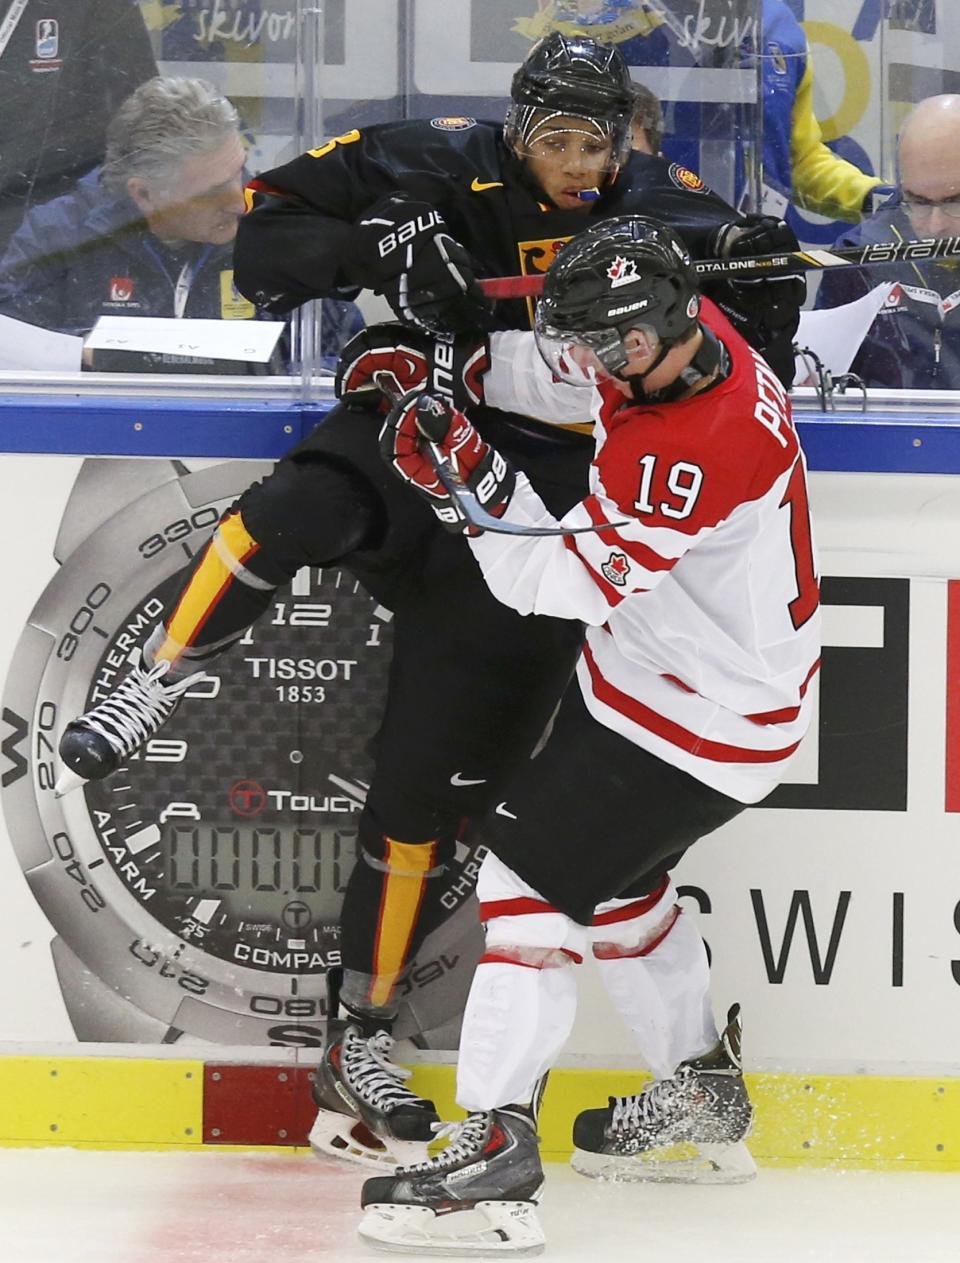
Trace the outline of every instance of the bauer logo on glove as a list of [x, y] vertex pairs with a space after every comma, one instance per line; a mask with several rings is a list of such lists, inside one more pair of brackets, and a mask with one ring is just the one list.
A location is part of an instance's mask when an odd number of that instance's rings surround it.
[[335, 393], [340, 400], [362, 406], [373, 401], [386, 413], [399, 396], [428, 390], [449, 400], [455, 408], [483, 402], [483, 376], [490, 366], [488, 339], [481, 335], [434, 335], [394, 322], [366, 327], [348, 342], [342, 351], [335, 379]]
[[470, 495], [491, 515], [499, 517], [505, 510], [515, 487], [515, 474], [509, 463], [484, 440], [465, 414], [432, 395], [410, 392], [391, 410], [381, 430], [380, 445], [382, 458], [429, 503], [432, 510], [447, 529], [458, 532], [471, 529], [454, 491], [445, 485], [438, 470], [447, 467]]

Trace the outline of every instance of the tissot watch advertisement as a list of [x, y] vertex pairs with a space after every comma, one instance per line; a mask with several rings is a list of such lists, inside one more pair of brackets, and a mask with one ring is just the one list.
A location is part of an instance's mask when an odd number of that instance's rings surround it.
[[[54, 547], [58, 566], [22, 628], [8, 666], [3, 701], [3, 805], [10, 847], [38, 904], [56, 931], [52, 957], [70, 1022], [79, 1039], [176, 1040], [184, 1036], [221, 1042], [319, 1045], [326, 1013], [326, 970], [339, 963], [339, 910], [356, 852], [356, 819], [364, 801], [391, 650], [391, 618], [344, 569], [302, 570], [209, 678], [191, 688], [174, 718], [111, 776], [57, 797], [59, 735], [69, 719], [102, 700], [129, 668], [129, 656], [157, 620], [178, 572], [207, 539], [221, 512], [261, 470], [246, 462], [227, 463], [192, 472], [174, 461], [91, 460], [80, 466]], [[444, 946], [447, 968], [411, 974], [414, 988], [443, 973], [447, 996], [438, 1006], [416, 995], [417, 1029], [440, 1027], [459, 1012], [459, 992], [448, 976], [459, 971], [466, 988], [479, 933], [474, 917], [451, 922], [424, 948], [418, 967]], [[461, 844], [445, 878], [444, 905], [454, 914], [471, 892], [476, 866], [471, 848]]]

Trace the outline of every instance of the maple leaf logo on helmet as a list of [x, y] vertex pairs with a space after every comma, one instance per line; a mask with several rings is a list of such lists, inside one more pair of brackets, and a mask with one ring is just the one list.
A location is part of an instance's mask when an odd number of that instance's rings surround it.
[[641, 279], [636, 267], [636, 262], [618, 254], [607, 269], [607, 275], [611, 281], [611, 289], [615, 289], [627, 284], [632, 283]]

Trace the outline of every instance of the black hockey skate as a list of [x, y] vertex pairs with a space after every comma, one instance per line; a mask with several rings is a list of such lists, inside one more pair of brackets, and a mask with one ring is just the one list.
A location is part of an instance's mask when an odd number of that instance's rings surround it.
[[361, 1201], [365, 1214], [358, 1231], [364, 1241], [384, 1250], [412, 1254], [500, 1255], [535, 1255], [543, 1251], [545, 1239], [535, 1210], [544, 1179], [533, 1121], [519, 1111], [499, 1110], [472, 1113], [461, 1123], [438, 1126], [437, 1133], [449, 1136], [449, 1143], [433, 1160], [399, 1168], [391, 1175], [371, 1178], [364, 1183]]
[[172, 716], [187, 688], [208, 677], [202, 671], [180, 680], [164, 683], [170, 664], [164, 660], [148, 671], [143, 668], [138, 650], [131, 657], [131, 670], [104, 700], [68, 724], [60, 740], [59, 751], [67, 770], [62, 773], [55, 788], [56, 796], [61, 796], [88, 780], [101, 780], [112, 773]]
[[385, 1029], [367, 1038], [356, 1025], [334, 1019], [328, 1027], [328, 1042], [313, 1085], [313, 1099], [319, 1110], [308, 1140], [317, 1156], [329, 1155], [379, 1169], [427, 1159], [427, 1144], [433, 1137], [434, 1124], [440, 1125], [434, 1102], [420, 1097], [403, 1085], [411, 1072], [389, 1060], [393, 1039]]
[[575, 1149], [570, 1163], [579, 1173], [596, 1178], [697, 1183], [738, 1183], [753, 1179], [757, 1170], [744, 1142], [751, 1128], [752, 1110], [741, 1070], [739, 1005], [730, 1009], [727, 1026], [717, 1047], [709, 1053], [681, 1064], [673, 1076], [649, 1083], [639, 1095], [609, 1099], [608, 1108], [584, 1111], [575, 1120], [573, 1134]]

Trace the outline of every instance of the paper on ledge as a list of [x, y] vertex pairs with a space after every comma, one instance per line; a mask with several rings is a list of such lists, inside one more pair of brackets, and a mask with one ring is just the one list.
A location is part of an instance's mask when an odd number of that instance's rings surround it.
[[83, 343], [81, 338], [49, 330], [5, 316], [0, 316], [0, 371], [80, 372]]
[[149, 352], [177, 356], [267, 363], [285, 326], [282, 321], [192, 319], [145, 317], [101, 316], [86, 340], [87, 348]]
[[[799, 329], [795, 339], [796, 345], [813, 351], [832, 375], [839, 376], [849, 371], [855, 357], [876, 317], [894, 286], [890, 281], [877, 286], [865, 295], [851, 303], [836, 307], [801, 312]], [[813, 378], [809, 361], [798, 355], [796, 362], [796, 378], [794, 384], [798, 386], [812, 384]]]

